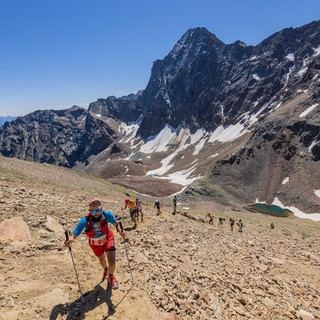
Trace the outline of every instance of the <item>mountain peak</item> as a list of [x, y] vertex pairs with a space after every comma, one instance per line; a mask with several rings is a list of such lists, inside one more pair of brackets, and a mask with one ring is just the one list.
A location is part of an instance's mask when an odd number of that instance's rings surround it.
[[198, 49], [202, 47], [213, 46], [217, 47], [221, 49], [226, 45], [213, 34], [203, 27], [196, 27], [198, 28], [193, 28], [186, 31], [185, 33], [176, 44], [173, 49], [170, 53], [172, 55], [176, 55], [183, 50], [188, 49], [186, 50]]

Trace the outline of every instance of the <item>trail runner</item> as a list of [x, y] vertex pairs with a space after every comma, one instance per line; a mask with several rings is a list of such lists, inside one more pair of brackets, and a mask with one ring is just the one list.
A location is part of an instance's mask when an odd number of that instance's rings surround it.
[[113, 224], [117, 231], [124, 237], [125, 233], [121, 230], [116, 218], [111, 212], [102, 208], [102, 204], [100, 199], [96, 198], [90, 201], [88, 211], [86, 215], [82, 217], [76, 225], [72, 232], [72, 238], [65, 242], [65, 246], [69, 248], [76, 239], [82, 232], [84, 230], [89, 239], [89, 245], [98, 258], [103, 270], [103, 276], [101, 282], [106, 281], [111, 285], [112, 289], [118, 289], [119, 285], [115, 276], [116, 264], [115, 245], [113, 232], [109, 225], [109, 224]]
[[125, 205], [124, 209], [128, 208], [130, 213], [131, 221], [134, 223], [133, 228], [134, 229], [136, 229], [137, 225], [137, 220], [138, 208], [136, 203], [133, 199], [127, 198], [125, 200]]
[[157, 213], [155, 214], [160, 215], [161, 213], [161, 209], [160, 211], [161, 205], [161, 204], [159, 200], [156, 200], [154, 205], [154, 209], [155, 207], [157, 209]]
[[139, 216], [140, 213], [140, 218], [141, 220], [139, 221], [143, 222], [144, 218], [143, 210], [142, 205], [148, 205], [144, 203], [138, 198], [136, 200], [137, 210], [138, 208], [138, 213], [137, 220]]

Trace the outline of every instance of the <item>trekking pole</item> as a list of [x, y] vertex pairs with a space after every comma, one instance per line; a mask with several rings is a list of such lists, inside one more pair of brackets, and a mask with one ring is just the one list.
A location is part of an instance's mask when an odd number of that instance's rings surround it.
[[[125, 243], [125, 238], [123, 238], [123, 241], [124, 245], [127, 258], [128, 262], [128, 265], [131, 277], [132, 283], [133, 285], [134, 283], [132, 271], [130, 264], [129, 258], [127, 250], [126, 241]], [[122, 222], [119, 222], [120, 227], [121, 231], [122, 233], [123, 231], [123, 229]]]
[[[77, 272], [74, 260], [71, 248], [69, 245], [69, 250], [71, 257], [73, 265], [76, 278], [78, 285], [79, 291], [81, 295], [81, 300], [83, 304], [85, 303], [84, 300], [80, 285], [80, 284]], [[67, 241], [69, 241], [69, 234], [68, 230], [65, 230], [65, 236]]]

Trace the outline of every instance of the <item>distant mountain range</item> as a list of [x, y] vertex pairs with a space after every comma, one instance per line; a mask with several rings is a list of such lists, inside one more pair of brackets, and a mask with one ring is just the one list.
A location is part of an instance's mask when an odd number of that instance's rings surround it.
[[8, 116], [0, 116], [0, 126], [1, 126], [7, 121], [11, 121], [16, 119], [16, 117]]
[[139, 192], [157, 196], [167, 196], [184, 189], [180, 197], [212, 199], [226, 203], [248, 203], [258, 201], [296, 207], [307, 212], [320, 212], [319, 196], [320, 192], [320, 123], [319, 119], [320, 101], [320, 20], [298, 28], [287, 28], [272, 35], [256, 46], [248, 46], [240, 41], [227, 45], [203, 27], [187, 31], [164, 59], [154, 62], [149, 82], [143, 91], [119, 98], [110, 97], [91, 103], [88, 110], [75, 106], [66, 110], [54, 110], [36, 111], [0, 127], [0, 153], [5, 156], [69, 167], [119, 183]]

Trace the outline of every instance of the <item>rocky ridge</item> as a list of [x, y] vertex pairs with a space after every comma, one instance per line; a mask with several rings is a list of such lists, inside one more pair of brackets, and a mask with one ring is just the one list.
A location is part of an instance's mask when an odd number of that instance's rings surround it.
[[[316, 319], [320, 317], [320, 273], [319, 223], [294, 218], [277, 218], [248, 212], [239, 207], [223, 206], [213, 202], [200, 203], [178, 203], [178, 210], [196, 218], [192, 220], [181, 214], [172, 215], [171, 199], [163, 198], [164, 207], [160, 216], [155, 215], [152, 198], [142, 198], [149, 205], [145, 207], [145, 222], [139, 224], [137, 230], [132, 230], [127, 215], [121, 217], [120, 210], [126, 190], [98, 179], [46, 164], [38, 164], [14, 159], [0, 158], [0, 183], [1, 203], [0, 229], [11, 218], [23, 217], [22, 221], [14, 221], [13, 229], [24, 223], [30, 228], [30, 236], [23, 239], [18, 232], [14, 241], [9, 239], [0, 239], [0, 300], [1, 308], [0, 319], [60, 319], [129, 319], [133, 320], [148, 319], [266, 319]], [[125, 226], [129, 240], [126, 246], [134, 282], [133, 286], [125, 248], [120, 237], [116, 235], [118, 264], [117, 275], [120, 282], [120, 290], [112, 291], [97, 285], [101, 277], [100, 267], [97, 260], [90, 251], [85, 237], [81, 236], [72, 248], [85, 302], [84, 307], [81, 302], [69, 252], [63, 246], [63, 228], [71, 229], [84, 213], [88, 200], [97, 195], [101, 197], [106, 207], [118, 214]], [[236, 226], [231, 233], [228, 223], [218, 226], [219, 216], [244, 220], [244, 229], [241, 234]], [[210, 211], [214, 216], [214, 225], [208, 224], [204, 217]], [[272, 221], [275, 225], [275, 230], [269, 229]], [[10, 230], [9, 224], [1, 234]]]

